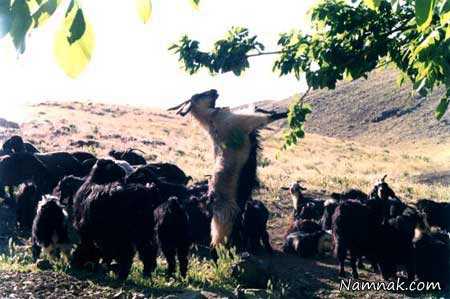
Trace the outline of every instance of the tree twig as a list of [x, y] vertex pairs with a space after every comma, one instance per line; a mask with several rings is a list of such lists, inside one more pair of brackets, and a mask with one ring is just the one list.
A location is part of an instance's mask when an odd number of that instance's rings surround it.
[[261, 52], [256, 53], [254, 54], [250, 54], [246, 55], [247, 58], [252, 57], [254, 57], [266, 55], [274, 55], [283, 53], [285, 51], [279, 50], [277, 51]]
[[300, 107], [304, 108], [303, 107], [304, 99], [307, 97], [310, 92], [312, 87], [310, 86], [308, 86], [308, 88], [300, 98], [299, 97], [298, 103], [300, 103]]

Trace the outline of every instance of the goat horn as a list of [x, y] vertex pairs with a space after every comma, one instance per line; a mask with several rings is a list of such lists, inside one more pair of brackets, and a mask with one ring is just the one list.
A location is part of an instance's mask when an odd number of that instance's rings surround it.
[[385, 182], [386, 177], [387, 179], [387, 173], [386, 176], [385, 174], [381, 180], [381, 182]]
[[273, 114], [274, 112], [275, 111], [271, 111], [258, 107], [257, 107], [253, 110], [256, 110], [254, 111], [258, 113], [269, 114]]
[[279, 189], [284, 190], [289, 190], [289, 187], [282, 187]]
[[172, 111], [177, 110], [187, 104], [190, 100], [191, 99], [187, 100], [178, 105], [171, 108], [167, 109], [167, 111]]
[[133, 151], [137, 151], [143, 154], [147, 154], [145, 152], [139, 149], [135, 148], [128, 148], [128, 150], [126, 151], [132, 152]]

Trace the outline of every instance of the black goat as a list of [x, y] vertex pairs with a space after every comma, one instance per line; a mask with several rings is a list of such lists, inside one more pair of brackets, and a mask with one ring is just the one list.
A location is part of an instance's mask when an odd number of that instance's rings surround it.
[[66, 207], [68, 213], [71, 220], [73, 216], [73, 208], [74, 196], [84, 183], [86, 179], [73, 176], [65, 176], [58, 184], [54, 189], [52, 194], [59, 199], [60, 204]]
[[[156, 185], [147, 186], [131, 184], [125, 185], [116, 182], [104, 185], [93, 185], [88, 196], [80, 203], [77, 197], [75, 203], [75, 227], [80, 236], [81, 242], [73, 254], [72, 266], [76, 268], [84, 267], [88, 263], [97, 263], [101, 258], [107, 261], [115, 260], [118, 264], [117, 275], [120, 280], [125, 280], [128, 276], [136, 250], [144, 266], [143, 274], [148, 278], [156, 267], [156, 260], [157, 248], [154, 233], [154, 209], [161, 203]], [[88, 179], [87, 183], [93, 180]]]
[[197, 182], [188, 187], [190, 196], [194, 196], [200, 198], [206, 196], [207, 196], [208, 192], [208, 187], [209, 189], [208, 182], [209, 184], [208, 180], [204, 180], [204, 181]]
[[432, 200], [424, 199], [420, 199], [416, 205], [418, 210], [425, 214], [426, 223], [430, 226], [437, 226], [447, 231], [450, 231], [450, 203], [444, 202], [440, 203]]
[[421, 281], [439, 283], [442, 290], [448, 287], [450, 280], [450, 257], [449, 238], [447, 233], [445, 240], [435, 236], [431, 233], [427, 233], [421, 230], [416, 230], [416, 235], [413, 242], [414, 246], [414, 253], [417, 278]]
[[13, 135], [3, 143], [2, 148], [2, 149], [5, 154], [20, 153], [25, 152], [24, 143], [22, 137], [17, 135]]
[[364, 204], [351, 200], [340, 203], [337, 207], [333, 215], [333, 235], [335, 242], [335, 251], [340, 263], [340, 275], [344, 276], [344, 262], [347, 254], [347, 250], [350, 251], [353, 277], [357, 278], [356, 260], [363, 256], [367, 257], [372, 264], [374, 270], [378, 269], [377, 265], [379, 265], [384, 279], [388, 279], [396, 276], [397, 266], [402, 265], [406, 267], [408, 274], [408, 279], [414, 279], [414, 265], [412, 241], [415, 227], [422, 223], [420, 215], [416, 210], [410, 207], [405, 208], [399, 217], [389, 218], [389, 200], [371, 199]]
[[349, 189], [341, 193], [333, 193], [331, 194], [331, 198], [335, 199], [337, 202], [351, 199], [353, 200], [357, 200], [363, 203], [368, 199], [368, 195], [359, 189]]
[[58, 181], [64, 177], [70, 175], [81, 176], [85, 175], [83, 167], [81, 163], [73, 156], [69, 153], [65, 152], [53, 152], [49, 153], [38, 153], [34, 156], [41, 161], [47, 168], [52, 175], [57, 178]]
[[3, 154], [24, 153], [22, 152], [33, 153], [31, 154], [40, 152], [37, 148], [30, 143], [24, 142], [21, 136], [15, 135], [9, 138], [9, 139], [5, 141], [2, 147]]
[[88, 152], [78, 151], [74, 152], [72, 152], [71, 155], [81, 163], [83, 163], [85, 161], [94, 159], [95, 161], [96, 159], [96, 157], [92, 154]]
[[111, 150], [108, 154], [115, 159], [127, 161], [129, 164], [134, 166], [139, 165], [146, 165], [147, 163], [145, 159], [142, 155], [136, 153], [137, 149], [129, 149], [125, 151], [121, 151]]
[[331, 250], [331, 235], [322, 230], [321, 226], [312, 220], [296, 220], [291, 225], [286, 234], [282, 250], [286, 253], [295, 253], [302, 257], [311, 257], [319, 253], [324, 253]]
[[61, 205], [59, 205], [57, 198], [50, 196], [45, 196], [39, 203], [36, 216], [34, 219], [32, 229], [32, 246], [33, 258], [35, 261], [39, 258], [42, 248], [50, 255], [58, 255], [60, 249], [64, 252], [66, 256], [69, 256], [70, 250], [73, 245], [69, 236], [70, 224], [67, 214]]
[[385, 181], [385, 180], [387, 176], [386, 174], [382, 179], [375, 184], [372, 190], [369, 195], [370, 200], [371, 199], [380, 199], [384, 200], [391, 199], [395, 199], [400, 200], [397, 196], [393, 190]]
[[294, 213], [294, 217], [295, 219], [316, 220], [320, 220], [323, 215], [324, 211], [324, 201], [315, 200], [311, 200], [303, 206], [299, 212], [300, 213]]
[[113, 161], [108, 159], [100, 159], [96, 161], [96, 162], [89, 175], [81, 186], [75, 194], [73, 198], [74, 208], [73, 206], [74, 213], [73, 218], [74, 216], [75, 221], [81, 221], [82, 214], [77, 214], [77, 211], [83, 211], [82, 205], [85, 199], [89, 197], [90, 193], [104, 185], [116, 182], [122, 183], [125, 178], [125, 171]]
[[188, 188], [182, 184], [178, 184], [165, 181], [159, 177], [155, 175], [155, 174], [148, 165], [137, 168], [134, 172], [127, 176], [126, 181], [127, 183], [142, 184], [154, 183], [158, 188], [163, 199], [166, 200], [172, 196], [177, 197], [180, 201], [185, 202], [188, 200], [191, 194]]
[[[415, 227], [422, 223], [420, 216], [415, 209], [408, 207], [401, 215], [390, 219], [387, 223], [383, 223], [379, 228], [373, 237], [377, 241], [374, 244], [376, 252], [376, 258], [378, 261], [383, 278], [387, 279], [396, 277], [397, 269], [398, 265], [404, 265], [407, 271], [408, 279], [413, 280], [415, 276], [413, 241]], [[389, 247], [385, 245], [389, 243]]]
[[180, 273], [181, 277], [186, 277], [188, 266], [188, 256], [191, 243], [191, 239], [189, 228], [189, 221], [186, 213], [181, 204], [176, 197], [170, 197], [167, 201], [163, 203], [155, 209], [154, 213], [155, 217], [157, 235], [160, 247], [168, 263], [167, 276], [173, 276], [176, 266], [176, 258], [178, 258]]
[[32, 183], [26, 183], [21, 186], [16, 197], [16, 219], [19, 227], [23, 232], [27, 233], [31, 232], [34, 218], [35, 218], [39, 201], [41, 200], [41, 194], [38, 190], [36, 185]]
[[269, 218], [269, 212], [265, 206], [261, 201], [255, 200], [250, 200], [246, 202], [244, 210], [242, 213], [240, 226], [241, 228], [242, 244], [247, 251], [254, 254], [258, 251], [262, 244], [267, 253], [272, 254], [273, 250], [270, 244], [269, 237], [267, 230], [267, 222]]
[[81, 161], [82, 167], [82, 171], [84, 175], [81, 176], [85, 176], [89, 175], [89, 174], [96, 163], [98, 159], [96, 158], [91, 158], [93, 159], [88, 159], [82, 162]]
[[175, 165], [170, 163], [151, 163], [144, 166], [143, 167], [153, 172], [155, 176], [162, 180], [175, 184], [186, 185], [193, 178], [186, 175], [185, 172]]
[[[38, 188], [43, 194], [50, 193], [58, 181], [57, 177], [51, 172], [49, 170], [44, 163], [43, 163], [32, 154], [28, 153], [17, 153], [9, 155], [0, 158], [0, 186], [17, 186], [28, 181], [31, 181], [36, 184]], [[12, 189], [10, 187], [11, 198], [13, 198]]]
[[212, 218], [212, 216], [207, 206], [208, 204], [206, 197], [200, 198], [193, 196], [183, 205], [188, 216], [189, 225], [191, 232], [191, 239], [192, 243], [197, 245], [204, 246], [209, 246], [211, 241], [211, 235], [210, 237], [211, 230], [210, 225]]
[[[348, 250], [350, 253], [350, 258], [353, 278], [358, 279], [358, 274], [356, 264], [357, 260], [364, 256], [368, 257], [374, 266], [375, 262], [372, 243], [376, 243], [374, 232], [382, 222], [383, 214], [383, 208], [371, 209], [367, 206], [356, 200], [347, 200], [340, 203], [336, 208], [332, 217], [332, 230], [334, 242], [334, 250], [340, 264], [340, 270], [339, 274], [342, 278], [345, 274], [344, 266]], [[372, 204], [377, 204], [381, 201], [372, 201]]]

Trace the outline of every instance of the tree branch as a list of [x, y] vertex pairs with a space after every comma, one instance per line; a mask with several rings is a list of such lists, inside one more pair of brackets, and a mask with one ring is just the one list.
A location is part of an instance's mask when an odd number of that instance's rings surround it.
[[246, 58], [253, 57], [268, 55], [275, 55], [283, 53], [285, 51], [279, 50], [277, 51], [261, 52], [253, 54], [249, 54], [245, 56], [248, 57]]

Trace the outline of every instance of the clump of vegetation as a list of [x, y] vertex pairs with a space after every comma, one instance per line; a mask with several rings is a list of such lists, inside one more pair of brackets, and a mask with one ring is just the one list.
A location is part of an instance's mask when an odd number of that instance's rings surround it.
[[[122, 287], [125, 289], [132, 289], [142, 291], [153, 289], [157, 292], [172, 293], [176, 291], [205, 289], [214, 291], [225, 294], [230, 294], [238, 285], [235, 279], [232, 278], [231, 273], [232, 266], [240, 260], [235, 249], [228, 249], [221, 246], [218, 250], [218, 259], [217, 264], [210, 260], [202, 259], [195, 256], [191, 258], [188, 276], [184, 279], [179, 277], [167, 279], [165, 273], [167, 265], [164, 259], [158, 258], [158, 265], [150, 280], [142, 276], [143, 264], [136, 259], [132, 268], [129, 278]], [[33, 262], [30, 246], [19, 246], [10, 238], [6, 252], [0, 255], [0, 271], [37, 271], [38, 269]], [[87, 278], [96, 282], [106, 283], [113, 287], [117, 285], [117, 281], [112, 272], [107, 273], [100, 271], [95, 272], [75, 271], [71, 269], [68, 261], [63, 258], [58, 259], [52, 258], [49, 264], [53, 271], [61, 272], [83, 278]]]

